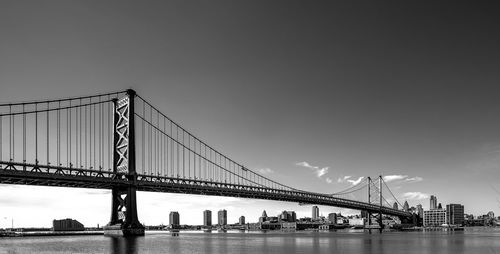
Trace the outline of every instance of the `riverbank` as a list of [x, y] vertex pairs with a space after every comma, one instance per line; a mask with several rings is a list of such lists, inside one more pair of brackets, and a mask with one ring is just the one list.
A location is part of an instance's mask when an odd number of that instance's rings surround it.
[[103, 235], [103, 231], [59, 231], [61, 232], [55, 231], [38, 231], [34, 232], [12, 231], [2, 231], [4, 232], [0, 232], [0, 237], [20, 237], [41, 236], [64, 236], [85, 235]]

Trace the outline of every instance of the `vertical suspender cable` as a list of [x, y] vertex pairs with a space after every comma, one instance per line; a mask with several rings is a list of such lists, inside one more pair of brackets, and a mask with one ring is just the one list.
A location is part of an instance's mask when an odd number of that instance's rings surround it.
[[39, 161], [38, 160], [38, 112], [37, 105], [39, 104], [35, 104], [35, 152], [36, 150], [35, 157], [35, 161], [37, 165]]
[[[22, 107], [23, 113], [23, 163], [26, 163], [26, 114], [24, 113], [25, 111], [25, 106], [23, 103], [23, 109]], [[1, 144], [1, 140], [0, 142]]]
[[49, 145], [50, 139], [49, 134], [49, 109], [50, 105], [48, 101], [47, 103], [46, 122], [46, 126], [47, 142], [46, 146], [47, 152], [46, 150], [47, 156], [47, 165], [51, 164], [50, 163], [50, 154]]
[[[2, 147], [3, 145], [3, 137], [2, 139], [3, 133], [3, 124], [2, 119], [3, 121], [3, 116], [0, 116], [0, 161], [2, 161], [3, 157], [2, 153], [3, 151]], [[0, 167], [1, 169], [1, 165]]]
[[110, 100], [110, 95], [108, 95], [108, 102], [107, 102], [108, 108], [107, 112], [108, 124], [107, 130], [108, 136], [108, 149], [107, 147], [108, 153], [108, 170], [111, 170], [111, 148], [112, 150], [111, 143], [112, 143], [111, 139], [113, 132], [112, 130], [111, 132], [111, 108], [110, 104], [112, 104], [109, 102]]
[[[102, 102], [102, 98], [100, 97], [101, 102], [100, 105], [100, 111], [101, 117], [100, 126], [101, 134], [101, 138], [100, 143], [101, 141], [101, 146], [100, 150], [101, 156], [100, 169], [102, 170], [104, 167], [105, 156], [104, 147], [105, 142], [104, 135], [104, 106]], [[134, 117], [133, 115], [132, 117]]]
[[174, 142], [173, 137], [173, 129], [172, 125], [173, 125], [171, 121], [170, 122], [170, 138], [171, 136], [170, 143], [170, 154], [171, 152], [170, 160], [171, 168], [170, 166], [171, 173], [172, 178], [174, 175], [174, 150], [173, 146]]
[[183, 174], [183, 178], [185, 178], [185, 133], [183, 129], [182, 132], [182, 161], [183, 159], [182, 164]]
[[88, 106], [85, 106], [84, 110], [85, 114], [84, 121], [84, 141], [85, 139], [84, 144], [85, 151], [84, 154], [85, 155], [84, 162], [84, 166], [87, 170], [88, 168], [88, 156], [87, 158], [88, 148], [87, 146], [88, 142], [87, 124], [87, 122]]
[[[75, 112], [75, 151], [75, 156], [74, 167], [76, 168], [80, 167], [78, 166], [79, 162], [79, 134], [78, 136], [79, 130], [79, 120], [78, 109], [77, 105], [74, 106]], [[77, 103], [76, 101], [75, 104]]]
[[153, 110], [151, 106], [150, 107], [150, 116], [149, 121], [150, 123], [148, 124], [149, 128], [148, 140], [149, 148], [149, 152], [148, 150], [149, 156], [149, 173], [151, 174], [153, 166], [152, 168], [152, 164], [153, 156], [152, 149], [153, 151], [152, 136], [152, 116], [152, 110]]
[[67, 166], [69, 167], [69, 135], [69, 107], [66, 111], [66, 156]]
[[12, 128], [12, 159], [15, 160], [15, 116], [13, 115], [11, 115], [12, 121], [11, 120]]
[[61, 103], [59, 100], [58, 104], [57, 117], [57, 151], [57, 166], [61, 166], [60, 159], [60, 125], [60, 109]]
[[104, 160], [104, 151], [103, 147], [104, 143], [104, 135], [103, 131], [104, 127], [103, 118], [103, 108], [102, 99], [103, 98], [99, 97], [100, 102], [99, 107], [99, 111], [100, 122], [99, 126], [100, 136], [99, 135], [100, 142], [99, 151], [100, 157], [99, 168], [101, 171], [104, 167], [103, 168]]
[[82, 100], [80, 97], [80, 104], [78, 107], [78, 119], [79, 123], [78, 128], [79, 128], [78, 135], [80, 140], [78, 148], [78, 154], [80, 158], [79, 163], [79, 165], [78, 165], [80, 168], [83, 167], [82, 160], [82, 122]]
[[93, 148], [93, 138], [92, 134], [93, 134], [92, 128], [93, 124], [93, 116], [92, 111], [93, 107], [92, 102], [92, 98], [90, 98], [90, 103], [91, 105], [89, 107], [89, 143], [89, 168], [93, 169], [93, 151], [92, 146]]
[[[142, 170], [144, 173], [145, 169], [145, 134], [145, 122], [146, 121], [142, 120], [142, 155]], [[145, 120], [145, 103], [143, 100], [142, 107], [143, 105], [143, 110], [142, 115], [144, 118]]]
[[72, 107], [72, 102], [70, 99], [69, 104], [69, 116], [68, 120], [69, 126], [69, 161], [70, 167], [73, 167], [72, 158], [72, 110], [71, 105]]
[[12, 114], [11, 116], [12, 111], [12, 107], [13, 106], [9, 105], [9, 137], [9, 155], [11, 163], [13, 161], [12, 154]]
[[94, 119], [93, 124], [93, 165], [94, 171], [97, 167], [96, 166], [96, 131], [96, 125], [97, 119], [95, 118], [96, 116], [96, 105], [93, 105], [93, 111], [92, 118]]

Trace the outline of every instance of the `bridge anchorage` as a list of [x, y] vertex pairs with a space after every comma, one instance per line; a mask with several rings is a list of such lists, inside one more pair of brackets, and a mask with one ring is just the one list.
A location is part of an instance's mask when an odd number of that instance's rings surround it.
[[[109, 223], [105, 227], [104, 235], [144, 235], [144, 227], [138, 219], [136, 192], [140, 191], [222, 196], [282, 201], [329, 206], [359, 210], [372, 214], [396, 216], [410, 221], [412, 213], [393, 207], [382, 195], [382, 187], [386, 187], [391, 195], [389, 201], [398, 201], [380, 176], [378, 186], [371, 180], [360, 182], [341, 192], [326, 194], [304, 191], [279, 183], [238, 163], [195, 136], [161, 112], [132, 90], [63, 99], [0, 104], [0, 184], [17, 184], [47, 186], [107, 189], [111, 190], [111, 214]], [[363, 195], [360, 201], [355, 193]], [[366, 189], [368, 189], [368, 200], [366, 200]]]

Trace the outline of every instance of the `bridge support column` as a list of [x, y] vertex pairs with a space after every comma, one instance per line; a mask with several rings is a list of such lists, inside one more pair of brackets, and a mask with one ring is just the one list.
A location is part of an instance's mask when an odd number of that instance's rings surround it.
[[115, 178], [123, 181], [123, 184], [113, 187], [112, 192], [112, 197], [111, 218], [109, 224], [104, 227], [104, 235], [135, 236], [144, 235], [144, 227], [138, 220], [136, 200], [137, 176], [135, 164], [135, 144], [134, 105], [135, 91], [131, 90], [127, 90], [127, 96], [119, 100], [114, 100], [114, 106], [115, 110], [114, 117], [114, 135], [113, 170], [116, 174]]

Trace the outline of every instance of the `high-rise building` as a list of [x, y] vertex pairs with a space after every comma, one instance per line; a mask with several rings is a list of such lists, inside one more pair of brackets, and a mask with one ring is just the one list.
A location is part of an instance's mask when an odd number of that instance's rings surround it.
[[337, 214], [335, 213], [329, 213], [328, 216], [328, 221], [333, 224], [336, 224], [337, 222]]
[[463, 225], [464, 223], [464, 206], [460, 204], [448, 204], [446, 207], [446, 213], [447, 223], [450, 225]]
[[421, 204], [418, 204], [417, 207], [417, 213], [420, 218], [423, 218], [423, 208]]
[[293, 211], [283, 211], [278, 217], [279, 220], [285, 222], [295, 222], [296, 220], [296, 213]]
[[399, 208], [398, 207], [398, 203], [396, 202], [394, 202], [393, 207], [393, 209], [398, 210]]
[[245, 216], [240, 216], [239, 219], [239, 225], [244, 225], [245, 223]]
[[218, 225], [221, 226], [227, 225], [227, 212], [224, 208], [223, 210], [219, 210], [218, 213]]
[[178, 212], [176, 211], [171, 211], [169, 215], [169, 224], [172, 228], [174, 227], [178, 227], [180, 224], [180, 217]]
[[407, 201], [406, 200], [403, 206], [403, 210], [406, 212], [410, 211], [409, 210], [409, 205]]
[[442, 205], [443, 204], [439, 203], [437, 209], [443, 210], [442, 209]]
[[437, 208], [437, 197], [433, 195], [431, 195], [430, 200], [430, 210], [438, 209]]
[[318, 220], [319, 218], [319, 210], [318, 206], [313, 206], [312, 209], [312, 218], [313, 222], [314, 220]]
[[433, 209], [435, 210], [424, 211], [424, 214], [423, 223], [425, 227], [429, 227], [440, 226], [446, 223], [446, 211], [438, 209]]
[[203, 213], [203, 225], [206, 226], [211, 226], [212, 224], [212, 212], [209, 210], [205, 210]]

